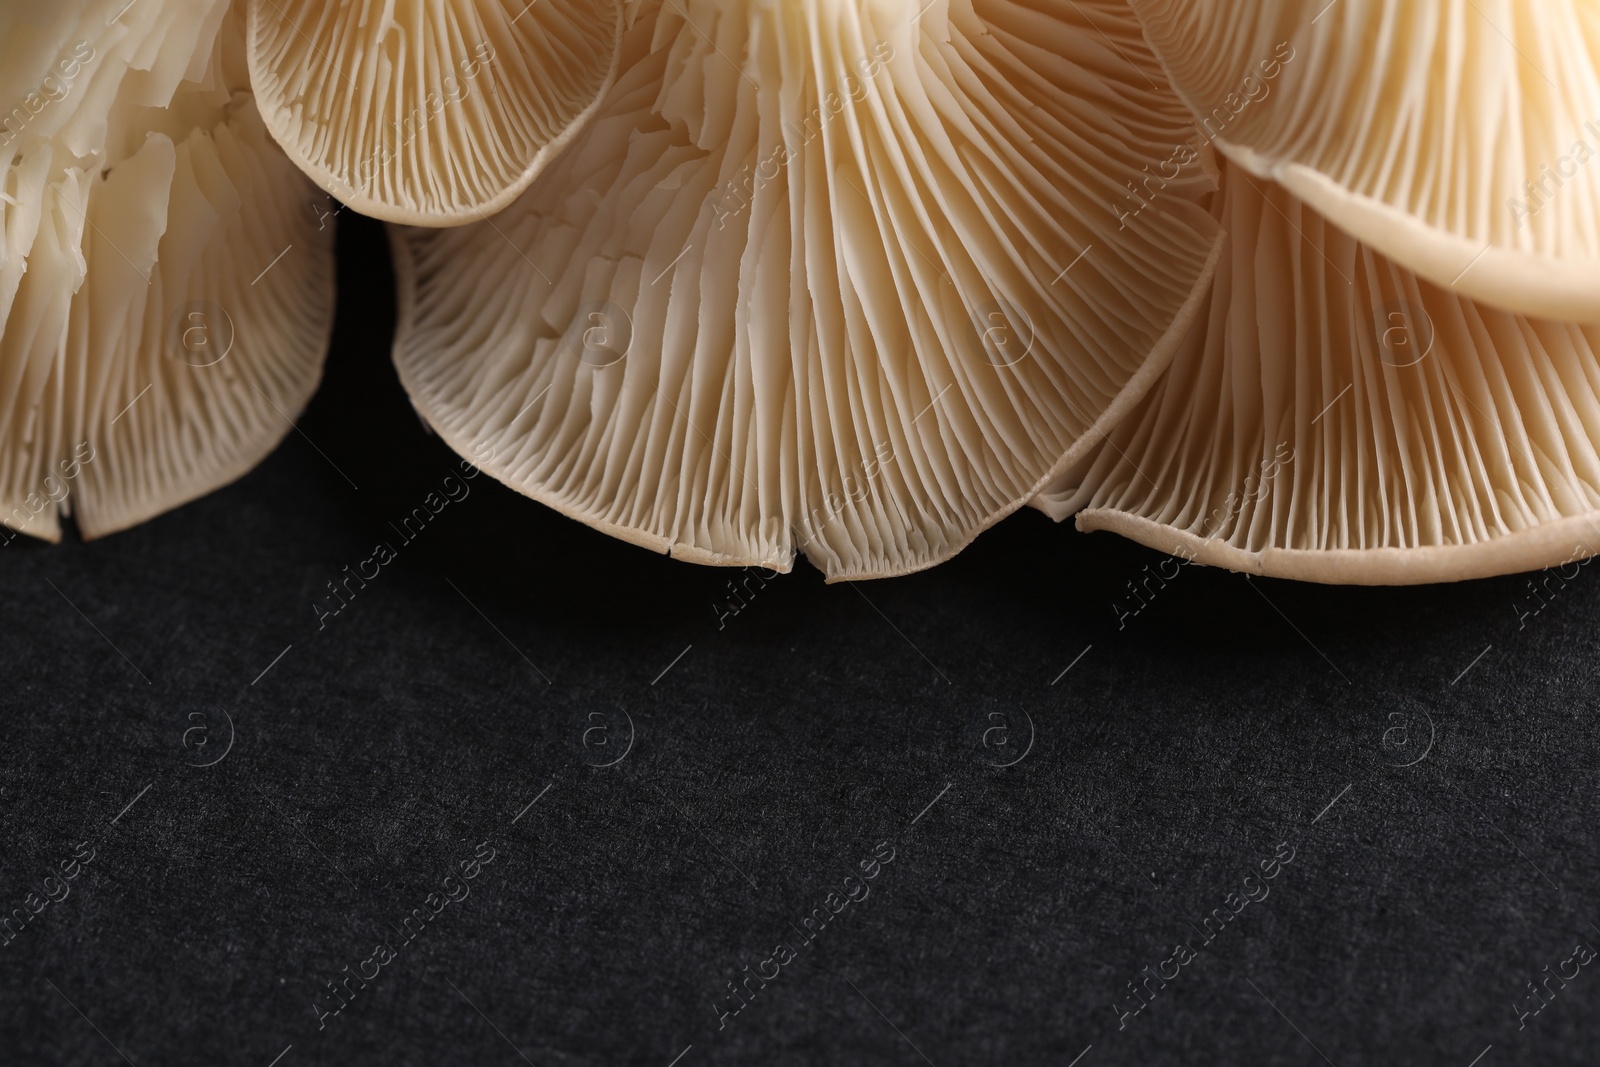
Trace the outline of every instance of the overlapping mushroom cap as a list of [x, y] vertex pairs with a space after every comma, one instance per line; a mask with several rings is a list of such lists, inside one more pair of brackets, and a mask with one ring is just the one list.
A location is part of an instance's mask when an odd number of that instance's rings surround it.
[[1132, 0], [1151, 44], [1204, 135], [1237, 164], [1260, 177], [1272, 178], [1342, 229], [1437, 285], [1523, 313], [1559, 319], [1600, 322], [1600, 29], [1600, 5], [1587, 0], [1231, 0]]
[[1423, 280], [1337, 228], [1285, 190], [1226, 163], [1216, 211], [1229, 236], [1229, 253], [1218, 275], [1208, 317], [1183, 346], [1163, 380], [1096, 453], [1040, 498], [1040, 507], [1059, 518], [1075, 513], [1081, 530], [1111, 529], [1149, 546], [1206, 563], [1259, 574], [1338, 583], [1399, 584], [1453, 580], [1554, 565], [1600, 551], [1600, 327], [1538, 320], [1473, 301]]
[[[833, 579], [899, 573], [941, 561], [1027, 499], [1106, 431], [1155, 379], [1201, 306], [1219, 245], [1215, 223], [1196, 202], [1213, 184], [1200, 152], [1182, 150], [1187, 120], [1144, 45], [1125, 0], [1032, 4], [1003, 0], [879, 1], [685, 0], [643, 7], [624, 40], [620, 74], [597, 116], [514, 205], [488, 222], [450, 230], [397, 230], [394, 242], [403, 296], [395, 362], [419, 410], [456, 449], [493, 445], [488, 471], [519, 490], [626, 539], [700, 562], [787, 567], [802, 549]], [[1161, 209], [1131, 227], [1135, 189], [1160, 189]]]
[[249, 64], [257, 101], [268, 128], [299, 166], [327, 191], [361, 213], [417, 225], [454, 225], [483, 218], [507, 205], [582, 126], [615, 73], [623, 16], [622, 0], [355, 0], [251, 0], [249, 7]]
[[1058, 518], [1077, 512], [1080, 529], [1111, 529], [1157, 548], [1244, 571], [1329, 582], [1406, 583], [1460, 579], [1554, 565], [1600, 551], [1600, 330], [1559, 319], [1594, 320], [1600, 300], [1600, 179], [1584, 167], [1600, 149], [1599, 8], [1561, 1], [1545, 5], [1457, 2], [1242, 3], [1222, 19], [1215, 8], [1188, 0], [1133, 0], [1153, 45], [1195, 115], [1195, 129], [1228, 157], [1215, 212], [1231, 243], [1205, 321], [1183, 347], [1163, 381], [1093, 457], [1069, 472], [1036, 502]]
[[240, 20], [223, 0], [73, 0], [44, 9], [0, 8], [0, 140], [4, 140], [0, 194], [0, 524], [54, 541], [62, 514], [71, 512], [85, 537], [110, 533], [182, 503], [242, 474], [283, 437], [318, 380], [332, 314], [331, 230], [317, 224], [312, 190], [267, 136], [247, 92]]

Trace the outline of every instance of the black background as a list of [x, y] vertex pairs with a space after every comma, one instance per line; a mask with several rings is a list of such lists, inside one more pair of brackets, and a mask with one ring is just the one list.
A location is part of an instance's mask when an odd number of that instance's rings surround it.
[[[1600, 1063], [1600, 967], [1587, 967], [1519, 1030], [1530, 981], [1600, 938], [1595, 887], [1600, 765], [1592, 719], [1600, 578], [1551, 579], [1536, 616], [1525, 576], [1418, 589], [1322, 588], [1187, 567], [1120, 628], [1113, 604], [1163, 556], [1021, 512], [938, 570], [888, 582], [827, 586], [809, 565], [760, 587], [718, 628], [730, 573], [674, 562], [591, 531], [481, 477], [320, 631], [311, 603], [457, 466], [411, 411], [387, 357], [394, 310], [381, 228], [347, 216], [340, 238], [341, 309], [324, 385], [294, 434], [250, 476], [191, 505], [96, 544], [12, 545], [0, 554], [5, 633], [0, 650], [0, 911], [18, 906], [84, 840], [96, 854], [69, 889], [0, 950], [0, 1062], [10, 1064], [590, 1064], [1108, 1064]], [[723, 1028], [728, 982], [753, 969], [883, 841], [895, 859]], [[1194, 930], [1282, 841], [1294, 858], [1210, 944]], [[409, 944], [393, 932], [485, 840], [496, 858]], [[313, 1004], [387, 936], [398, 956], [322, 1030]], [[1136, 973], [1169, 957], [1179, 939], [1199, 946], [1198, 957], [1119, 1030]]]

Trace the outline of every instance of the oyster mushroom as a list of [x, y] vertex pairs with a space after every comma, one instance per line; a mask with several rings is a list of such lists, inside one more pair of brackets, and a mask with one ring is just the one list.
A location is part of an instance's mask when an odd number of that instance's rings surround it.
[[453, 230], [392, 230], [402, 300], [394, 360], [418, 410], [457, 451], [493, 446], [486, 470], [521, 492], [621, 538], [695, 562], [787, 568], [801, 549], [833, 580], [890, 575], [936, 564], [1027, 500], [1109, 429], [1154, 381], [1200, 308], [1220, 248], [1217, 227], [1198, 202], [1214, 181], [1123, 0], [1064, 3], [687, 0], [644, 8], [624, 38], [620, 74], [596, 117], [514, 205], [490, 221]]
[[453, 225], [494, 214], [517, 196], [580, 129], [615, 73], [624, 10], [620, 0], [395, 0], [251, 0], [249, 7], [249, 63], [256, 99], [268, 128], [294, 161], [318, 184], [357, 211], [387, 220], [418, 225]]
[[85, 538], [108, 534], [183, 503], [243, 474], [280, 440], [317, 383], [332, 319], [331, 232], [312, 211], [315, 192], [270, 140], [247, 93], [241, 22], [222, 1], [77, 0], [26, 16], [8, 4], [0, 30], [0, 100], [8, 109], [0, 205], [0, 524], [49, 540], [59, 539], [61, 515], [71, 513]]
[[1075, 512], [1080, 530], [1113, 530], [1148, 546], [1205, 563], [1258, 574], [1331, 583], [1404, 584], [1465, 579], [1551, 566], [1600, 553], [1600, 327], [1535, 319], [1479, 303], [1427, 281], [1350, 236], [1285, 190], [1228, 162], [1215, 208], [1231, 249], [1218, 273], [1209, 316], [1183, 346], [1163, 380], [1095, 454], [1057, 482], [1036, 504], [1059, 519]]
[[1206, 0], [1133, 0], [1151, 44], [1203, 133], [1228, 158], [1257, 176], [1272, 179], [1373, 249], [1440, 286], [1526, 314], [1582, 321], [1600, 321], [1600, 72], [1600, 7], [1587, 0], [1238, 0], [1222, 6]]

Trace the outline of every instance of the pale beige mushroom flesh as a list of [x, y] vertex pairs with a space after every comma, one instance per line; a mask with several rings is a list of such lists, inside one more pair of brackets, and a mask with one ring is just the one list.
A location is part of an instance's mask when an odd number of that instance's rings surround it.
[[1154, 49], [1195, 118], [1195, 128], [1229, 158], [1258, 177], [1272, 179], [1375, 250], [1439, 286], [1525, 314], [1568, 320], [1600, 322], [1600, 4], [1578, 0], [1132, 0]]
[[1169, 91], [1124, 0], [1038, 5], [1002, 0], [795, 4], [786, 0], [688, 0], [644, 8], [625, 37], [619, 78], [592, 123], [513, 205], [490, 222], [454, 229], [393, 231], [402, 302], [394, 359], [417, 408], [450, 444], [518, 491], [626, 540], [696, 562], [787, 569], [801, 550], [833, 580], [901, 574], [940, 562], [1031, 497], [1110, 428], [1156, 379], [1201, 309], [1221, 242], [1202, 200], [1215, 181]]
[[1332, 583], [1405, 584], [1465, 579], [1567, 564], [1600, 551], [1600, 327], [1534, 319], [1482, 304], [1426, 281], [1351, 237], [1283, 188], [1225, 163], [1216, 211], [1230, 243], [1205, 322], [1180, 349], [1166, 377], [1095, 454], [1063, 477], [1036, 504], [1059, 519], [1075, 513], [1082, 530], [1112, 530], [1158, 550], [1248, 573]]
[[357, 211], [395, 222], [429, 226], [455, 225], [484, 218], [512, 201], [583, 126], [615, 73], [624, 13], [622, 0], [259, 0], [249, 0], [249, 61], [251, 78], [263, 119], [284, 150], [319, 186]]
[[0, 524], [49, 540], [59, 539], [61, 517], [71, 513], [85, 538], [114, 532], [192, 499], [245, 473], [283, 437], [319, 379], [333, 313], [332, 228], [317, 217], [317, 194], [267, 136], [247, 91], [241, 18], [226, 2], [142, 3], [78, 0], [25, 14], [7, 5], [0, 63], [0, 103], [6, 107], [0, 229]]

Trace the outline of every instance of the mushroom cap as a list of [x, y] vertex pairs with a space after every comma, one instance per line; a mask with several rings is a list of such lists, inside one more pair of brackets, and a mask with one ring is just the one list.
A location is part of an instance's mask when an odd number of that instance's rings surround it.
[[624, 10], [619, 0], [354, 0], [249, 0], [249, 62], [251, 79], [265, 124], [287, 153], [319, 186], [360, 212], [394, 222], [428, 226], [457, 225], [496, 213], [518, 196], [589, 118], [615, 74]]
[[1586, 0], [1246, 0], [1217, 5], [1208, 0], [1133, 0], [1152, 45], [1202, 131], [1228, 158], [1257, 176], [1272, 179], [1369, 246], [1435, 284], [1527, 315], [1583, 321], [1600, 321], [1600, 148], [1600, 6]]
[[[223, 0], [127, 5], [125, 0], [73, 0], [37, 23], [0, 26], [1, 102], [29, 109], [29, 84], [48, 87], [48, 102], [15, 131], [0, 201], [0, 401], [0, 524], [51, 540], [59, 540], [60, 516], [71, 512], [85, 538], [111, 533], [194, 498], [243, 474], [282, 438], [318, 381], [333, 313], [331, 228], [313, 210], [319, 197], [268, 136], [245, 89], [242, 24]], [[7, 60], [32, 56], [26, 74]]]
[[1350, 236], [1285, 190], [1225, 163], [1216, 209], [1231, 244], [1205, 322], [1184, 344], [1165, 377], [1095, 455], [1066, 474], [1036, 504], [1059, 519], [1076, 512], [1080, 530], [1113, 530], [1150, 547], [1247, 573], [1331, 583], [1406, 584], [1465, 579], [1551, 566], [1600, 553], [1600, 327], [1535, 319], [1476, 302], [1426, 281]]
[[[801, 549], [833, 580], [893, 575], [936, 564], [1027, 500], [1116, 420], [1152, 384], [1201, 307], [1220, 246], [1217, 225], [1198, 202], [1214, 184], [1199, 153], [1180, 154], [1187, 117], [1160, 77], [1125, 0], [1043, 5], [995, 0], [926, 2], [689, 0], [642, 13], [625, 38], [622, 71], [595, 121], [513, 207], [488, 222], [451, 230], [393, 230], [401, 299], [394, 360], [418, 410], [453, 447], [517, 490], [628, 541], [700, 563], [788, 568]], [[1166, 165], [1157, 206], [1138, 212], [1128, 190]]]

